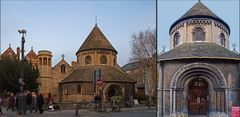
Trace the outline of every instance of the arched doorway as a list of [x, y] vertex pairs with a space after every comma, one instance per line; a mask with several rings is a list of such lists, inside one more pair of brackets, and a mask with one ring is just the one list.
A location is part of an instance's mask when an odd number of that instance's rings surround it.
[[111, 97], [116, 96], [123, 96], [122, 89], [119, 85], [113, 85], [115, 84], [111, 85], [106, 89], [105, 94], [105, 98], [107, 101], [111, 101]]
[[208, 84], [204, 79], [200, 78], [196, 78], [194, 79], [189, 83], [188, 98], [188, 106], [189, 114], [192, 115], [207, 115], [208, 105]]

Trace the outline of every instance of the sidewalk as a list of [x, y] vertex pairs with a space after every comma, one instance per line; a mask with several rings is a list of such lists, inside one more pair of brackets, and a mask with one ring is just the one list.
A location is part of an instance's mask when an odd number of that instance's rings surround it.
[[[27, 112], [26, 115], [17, 115], [19, 114], [15, 111], [16, 112], [12, 112], [10, 109], [7, 113], [6, 110], [6, 108], [3, 108], [3, 110], [4, 114], [0, 115], [0, 117], [76, 117], [75, 114], [75, 110], [69, 110], [53, 111], [44, 111], [44, 113], [42, 114], [32, 112], [34, 113], [31, 113]], [[148, 107], [134, 107], [132, 108], [123, 108], [122, 107], [121, 112], [96, 112], [92, 110], [86, 109], [79, 109], [79, 116], [90, 117], [93, 115], [101, 115], [109, 113], [115, 113], [134, 112], [138, 111], [145, 112], [156, 112], [156, 107], [151, 107], [151, 109], [148, 109]]]

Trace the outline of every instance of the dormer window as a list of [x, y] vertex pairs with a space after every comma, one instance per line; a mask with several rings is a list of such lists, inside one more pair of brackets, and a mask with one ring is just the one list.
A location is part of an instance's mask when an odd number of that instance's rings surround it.
[[225, 40], [225, 36], [222, 32], [219, 37], [220, 41], [220, 44], [225, 47], [226, 39]]
[[205, 33], [202, 28], [196, 28], [193, 34], [194, 40], [196, 42], [203, 42], [205, 39]]
[[100, 64], [107, 64], [107, 57], [104, 55], [103, 54], [100, 58]]
[[175, 47], [179, 44], [180, 40], [180, 34], [178, 32], [174, 34], [173, 45]]
[[92, 63], [92, 59], [91, 56], [86, 56], [85, 59], [85, 65], [88, 65]]

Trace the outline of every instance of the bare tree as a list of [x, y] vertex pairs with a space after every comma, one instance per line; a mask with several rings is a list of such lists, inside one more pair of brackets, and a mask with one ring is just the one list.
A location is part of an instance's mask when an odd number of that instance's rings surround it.
[[149, 97], [149, 108], [151, 108], [152, 98], [152, 97], [156, 92], [156, 84], [157, 80], [156, 69], [156, 53], [157, 48], [156, 43], [156, 30], [146, 29], [148, 30], [137, 32], [139, 33], [133, 33], [131, 42], [132, 52], [130, 60], [132, 62], [136, 61], [140, 61], [141, 67], [138, 69], [143, 72], [145, 81], [145, 89], [146, 95], [150, 96]]

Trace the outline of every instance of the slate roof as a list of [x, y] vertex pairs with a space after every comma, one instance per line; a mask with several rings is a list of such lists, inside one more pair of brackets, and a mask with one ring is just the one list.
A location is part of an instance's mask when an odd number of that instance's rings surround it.
[[101, 31], [98, 27], [96, 24], [86, 39], [77, 52], [76, 55], [80, 52], [82, 51], [93, 50], [100, 50], [98, 49], [102, 50], [101, 49], [105, 50], [109, 50], [113, 51], [117, 53], [117, 52], [108, 40]]
[[159, 57], [160, 61], [178, 59], [196, 58], [210, 58], [223, 59], [227, 59], [240, 60], [240, 54], [229, 50], [221, 46], [214, 43], [190, 43], [186, 44], [186, 43], [178, 46], [167, 52], [160, 55]]
[[61, 83], [76, 82], [86, 82], [91, 81], [92, 83], [93, 78], [93, 74], [94, 70], [99, 69], [101, 69], [102, 79], [103, 81], [116, 82], [135, 82], [135, 81], [127, 77], [126, 73], [119, 70], [115, 67], [111, 66], [83, 66], [81, 67], [80, 67], [63, 80]]
[[141, 67], [141, 61], [138, 61], [134, 62], [128, 63], [123, 66], [122, 67], [123, 70], [126, 71], [133, 70], [137, 69]]
[[224, 25], [225, 25], [229, 32], [230, 34], [230, 28], [226, 22], [225, 22], [215, 14], [209, 9], [201, 2], [200, 1], [197, 3], [189, 10], [180, 18], [171, 25], [169, 32], [170, 34], [171, 29], [177, 24], [182, 21], [185, 20], [193, 18], [207, 18], [219, 21], [220, 22]]

